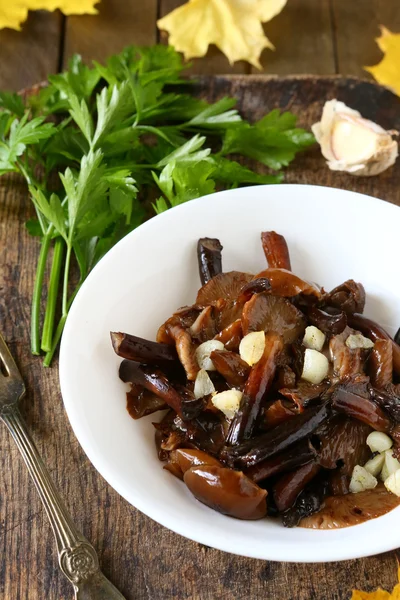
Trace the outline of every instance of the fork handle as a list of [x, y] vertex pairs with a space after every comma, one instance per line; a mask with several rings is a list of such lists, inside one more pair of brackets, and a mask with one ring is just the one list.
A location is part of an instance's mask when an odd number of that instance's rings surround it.
[[93, 547], [83, 535], [77, 530], [68, 511], [57, 490], [29, 432], [16, 404], [7, 406], [0, 416], [10, 432], [20, 451], [39, 494], [51, 524], [56, 539], [60, 569], [74, 586], [77, 592], [78, 587], [99, 570], [98, 557]]

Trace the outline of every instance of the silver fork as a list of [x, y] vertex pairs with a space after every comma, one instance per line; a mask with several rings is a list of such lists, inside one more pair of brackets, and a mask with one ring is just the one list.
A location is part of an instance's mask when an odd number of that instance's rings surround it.
[[3, 368], [0, 374], [0, 418], [8, 428], [22, 455], [39, 494], [51, 524], [56, 540], [59, 564], [61, 570], [73, 586], [75, 594], [75, 600], [126, 600], [107, 578], [100, 571], [97, 555], [93, 547], [89, 542], [77, 529], [49, 474], [47, 469], [21, 416], [18, 406], [19, 400], [24, 396], [26, 389], [20, 373], [3, 338], [0, 333], [0, 358]]

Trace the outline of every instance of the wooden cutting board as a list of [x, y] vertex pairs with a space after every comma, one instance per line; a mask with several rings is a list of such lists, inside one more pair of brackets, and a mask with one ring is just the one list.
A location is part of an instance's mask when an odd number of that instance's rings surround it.
[[[226, 554], [180, 537], [152, 521], [127, 503], [97, 473], [84, 454], [70, 427], [60, 396], [57, 363], [50, 369], [44, 369], [40, 358], [31, 356], [29, 346], [29, 326], [30, 304], [39, 247], [37, 240], [26, 233], [24, 223], [33, 213], [25, 185], [16, 177], [0, 178], [0, 307], [1, 329], [20, 367], [28, 388], [22, 411], [34, 435], [37, 445], [77, 523], [97, 549], [103, 570], [129, 600], [295, 600], [348, 600], [353, 588], [371, 590], [379, 586], [390, 590], [396, 582], [397, 568], [394, 552], [370, 558], [331, 564], [309, 565], [267, 562]], [[56, 600], [73, 598], [70, 586], [58, 569], [53, 535], [25, 467], [5, 428], [0, 428], [0, 598], [7, 600]], [[273, 108], [292, 111], [299, 116], [299, 125], [308, 128], [319, 119], [325, 99], [338, 98], [386, 128], [400, 130], [400, 99], [385, 89], [366, 81], [336, 77], [306, 77], [223, 76], [199, 78], [195, 86], [196, 92], [211, 101], [226, 95], [236, 96], [241, 113], [250, 120], [258, 119]], [[400, 162], [378, 177], [360, 178], [332, 172], [326, 166], [316, 146], [297, 158], [288, 171], [285, 181], [336, 187], [369, 194], [400, 205]], [[343, 213], [343, 230], [331, 232], [326, 222], [327, 234], [344, 236], [352, 228]]]

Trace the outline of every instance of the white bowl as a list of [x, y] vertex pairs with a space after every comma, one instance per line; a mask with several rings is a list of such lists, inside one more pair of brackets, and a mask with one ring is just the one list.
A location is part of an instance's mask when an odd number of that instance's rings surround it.
[[98, 471], [126, 500], [150, 517], [174, 531], [195, 541], [226, 551], [256, 558], [283, 561], [313, 562], [349, 559], [390, 550], [400, 545], [400, 507], [381, 517], [353, 527], [330, 531], [317, 531], [298, 528], [286, 529], [278, 522], [266, 519], [259, 521], [242, 521], [223, 516], [195, 500], [183, 483], [164, 470], [156, 455], [152, 423], [155, 414], [136, 422], [130, 418], [125, 407], [125, 386], [118, 378], [119, 359], [112, 350], [109, 331], [125, 331], [154, 340], [158, 326], [178, 307], [192, 303], [200, 286], [195, 246], [200, 236], [218, 237], [223, 245], [223, 270], [261, 271], [266, 265], [260, 241], [261, 230], [276, 230], [285, 236], [289, 246], [294, 272], [329, 289], [349, 278], [361, 281], [367, 289], [366, 314], [376, 319], [393, 333], [400, 323], [400, 277], [398, 245], [400, 222], [400, 209], [388, 203], [348, 191], [305, 185], [274, 185], [235, 189], [215, 194], [187, 203], [151, 219], [117, 244], [93, 270], [73, 303], [62, 340], [60, 362], [60, 379], [63, 398], [72, 427], [85, 452]]

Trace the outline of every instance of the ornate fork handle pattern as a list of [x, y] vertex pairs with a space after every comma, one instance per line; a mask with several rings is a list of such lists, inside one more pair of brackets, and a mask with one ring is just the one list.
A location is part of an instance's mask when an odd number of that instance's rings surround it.
[[39, 494], [51, 524], [56, 539], [59, 564], [60, 568], [73, 586], [75, 594], [75, 600], [125, 600], [123, 596], [103, 574], [100, 570], [97, 555], [93, 547], [89, 542], [76, 528], [69, 513], [60, 496], [19, 412], [18, 403], [25, 393], [25, 384], [3, 338], [0, 333], [0, 413], [0, 419], [7, 427], [21, 453]]
[[4, 407], [1, 414], [1, 418], [9, 430], [21, 453], [40, 496], [51, 524], [56, 540], [60, 568], [73, 585], [78, 586], [99, 570], [99, 565], [97, 555], [93, 547], [83, 535], [76, 528], [48, 472], [28, 431], [16, 404]]

